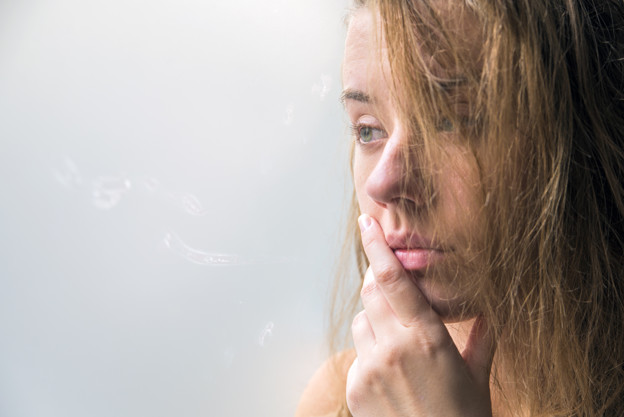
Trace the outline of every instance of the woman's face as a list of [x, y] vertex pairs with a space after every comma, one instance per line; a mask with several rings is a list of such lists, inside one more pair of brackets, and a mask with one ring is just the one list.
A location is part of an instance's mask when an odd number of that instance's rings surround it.
[[465, 302], [471, 298], [465, 289], [471, 278], [465, 265], [456, 264], [477, 240], [477, 233], [481, 228], [480, 209], [483, 200], [477, 164], [473, 154], [450, 127], [441, 128], [437, 142], [442, 150], [438, 162], [427, 168], [432, 181], [434, 198], [425, 197], [420, 181], [403, 179], [406, 156], [413, 170], [412, 177], [418, 176], [418, 159], [404, 154], [409, 139], [406, 126], [392, 100], [389, 85], [389, 66], [384, 52], [385, 44], [381, 42], [382, 54], [379, 54], [376, 23], [370, 10], [363, 8], [354, 14], [350, 22], [346, 42], [343, 66], [343, 98], [348, 115], [355, 131], [354, 172], [354, 184], [360, 211], [376, 218], [383, 230], [387, 243], [436, 311], [447, 321], [459, 320], [471, 312], [459, 313]]

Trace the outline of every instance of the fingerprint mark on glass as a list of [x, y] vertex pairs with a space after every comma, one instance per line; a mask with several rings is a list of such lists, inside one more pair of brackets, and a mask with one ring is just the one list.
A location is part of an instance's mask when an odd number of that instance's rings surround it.
[[189, 214], [197, 216], [202, 216], [206, 214], [207, 210], [203, 206], [197, 197], [191, 194], [185, 194], [178, 199], [183, 209]]
[[129, 191], [131, 187], [131, 181], [124, 177], [100, 176], [95, 179], [92, 184], [92, 201], [95, 207], [102, 210], [110, 210], [118, 204], [125, 193]]
[[152, 177], [148, 177], [143, 180], [143, 185], [147, 191], [151, 193], [156, 192], [156, 191], [159, 187], [160, 183], [158, 179]]
[[331, 89], [332, 79], [329, 75], [323, 74], [321, 76], [321, 80], [313, 85], [311, 90], [313, 94], [318, 96], [323, 101]]
[[180, 239], [176, 234], [170, 232], [165, 235], [163, 241], [166, 247], [167, 247], [185, 259], [193, 263], [201, 265], [241, 265], [246, 263], [240, 256], [232, 254], [215, 253], [207, 252], [192, 248]]
[[260, 334], [259, 339], [259, 344], [261, 347], [265, 347], [265, 346], [269, 341], [272, 335], [274, 324], [273, 322], [268, 322], [263, 329]]
[[179, 207], [188, 214], [195, 216], [202, 216], [206, 215], [208, 211], [196, 196], [192, 194], [183, 194], [172, 192], [168, 192], [163, 190], [164, 197]]
[[294, 117], [294, 106], [293, 104], [289, 104], [286, 109], [284, 115], [283, 120], [283, 124], [287, 126], [291, 124], [292, 124]]

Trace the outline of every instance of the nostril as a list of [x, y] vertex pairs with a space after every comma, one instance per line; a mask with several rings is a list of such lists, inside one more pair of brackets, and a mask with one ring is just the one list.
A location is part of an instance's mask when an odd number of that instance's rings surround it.
[[414, 197], [402, 197], [396, 199], [394, 203], [397, 207], [397, 211], [404, 213], [410, 218], [422, 218], [430, 209], [430, 204], [422, 200], [420, 200]]

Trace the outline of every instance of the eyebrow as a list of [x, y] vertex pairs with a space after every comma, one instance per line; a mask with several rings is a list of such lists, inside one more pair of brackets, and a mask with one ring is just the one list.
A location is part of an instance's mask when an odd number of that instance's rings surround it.
[[370, 96], [362, 91], [350, 89], [343, 90], [340, 100], [343, 104], [349, 100], [357, 101], [363, 103], [369, 103], [372, 101]]
[[448, 92], [455, 88], [463, 86], [467, 84], [467, 78], [463, 77], [457, 77], [450, 79], [441, 79], [435, 80], [439, 87], [446, 92]]
[[[340, 97], [340, 102], [344, 104], [346, 101], [351, 100], [367, 104], [368, 103], [372, 102], [371, 97], [367, 94], [360, 90], [350, 89], [345, 89]], [[437, 83], [443, 91], [448, 92], [455, 88], [463, 86], [467, 83], [467, 79], [464, 77], [458, 77], [451, 79], [440, 79], [436, 80]]]

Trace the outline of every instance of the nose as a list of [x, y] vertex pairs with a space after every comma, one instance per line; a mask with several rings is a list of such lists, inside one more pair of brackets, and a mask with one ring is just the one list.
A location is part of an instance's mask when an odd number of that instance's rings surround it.
[[419, 207], [423, 204], [422, 186], [420, 184], [422, 180], [417, 157], [413, 149], [411, 149], [406, 137], [402, 131], [396, 131], [387, 139], [380, 157], [366, 181], [365, 188], [368, 195], [379, 205], [385, 207], [402, 203], [408, 203], [412, 206]]

